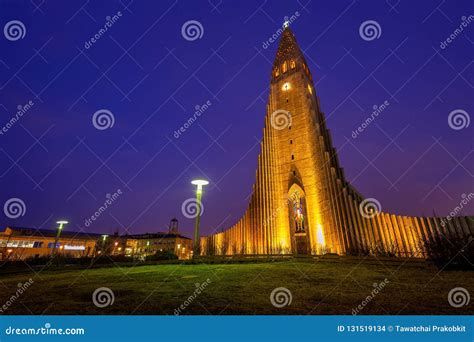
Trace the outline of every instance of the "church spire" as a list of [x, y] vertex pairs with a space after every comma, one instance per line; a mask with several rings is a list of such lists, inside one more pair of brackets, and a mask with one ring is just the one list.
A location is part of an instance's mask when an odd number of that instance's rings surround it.
[[275, 59], [273, 65], [273, 75], [272, 79], [275, 79], [291, 70], [304, 70], [311, 80], [311, 76], [307, 64], [302, 52], [290, 27], [289, 21], [285, 21], [283, 25], [283, 29]]

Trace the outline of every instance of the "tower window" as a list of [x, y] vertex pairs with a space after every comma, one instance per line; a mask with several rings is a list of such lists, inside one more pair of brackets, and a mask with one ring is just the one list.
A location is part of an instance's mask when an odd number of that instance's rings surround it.
[[276, 78], [277, 77], [279, 76], [279, 70], [280, 69], [276, 68], [274, 73]]
[[292, 140], [290, 140], [290, 144], [292, 144]]
[[287, 62], [285, 61], [282, 65], [282, 73], [285, 73], [287, 70]]
[[293, 161], [294, 159], [294, 155], [292, 153], [291, 158]]
[[296, 67], [296, 64], [294, 60], [293, 59], [290, 63], [290, 68], [293, 69]]
[[293, 175], [296, 176], [296, 171], [293, 170]]

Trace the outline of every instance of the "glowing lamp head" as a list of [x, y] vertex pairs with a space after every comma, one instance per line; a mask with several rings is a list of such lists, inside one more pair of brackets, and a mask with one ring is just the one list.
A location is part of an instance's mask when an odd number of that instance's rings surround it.
[[197, 191], [202, 191], [203, 186], [207, 185], [210, 183], [206, 180], [198, 179], [194, 180], [190, 183], [197, 186]]
[[65, 225], [69, 223], [67, 220], [60, 220], [56, 222], [59, 226], [59, 227], [57, 228], [61, 230], [63, 227]]
[[108, 235], [102, 235], [103, 242], [104, 241], [107, 239]]

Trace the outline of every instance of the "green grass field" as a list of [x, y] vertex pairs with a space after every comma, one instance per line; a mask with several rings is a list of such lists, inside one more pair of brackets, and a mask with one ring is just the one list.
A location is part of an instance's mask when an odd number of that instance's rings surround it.
[[[221, 264], [165, 265], [102, 268], [85, 270], [57, 271], [47, 271], [0, 276], [1, 291], [0, 304], [7, 303], [18, 287], [17, 283], [23, 283], [32, 277], [34, 283], [15, 300], [3, 307], [3, 314], [143, 314], [172, 315], [182, 304], [181, 314], [314, 314], [352, 314], [352, 310], [361, 304], [374, 289], [374, 283], [381, 283], [386, 278], [389, 282], [360, 310], [361, 314], [474, 314], [473, 304], [454, 309], [448, 302], [448, 292], [455, 287], [464, 287], [474, 296], [474, 272], [450, 271], [440, 271], [421, 262], [382, 262], [374, 259], [366, 260], [353, 258], [343, 262], [336, 260], [291, 259], [286, 261], [272, 262]], [[102, 308], [96, 307], [92, 301], [92, 293], [98, 287], [109, 287], [114, 293], [115, 299], [112, 305]], [[285, 287], [292, 293], [292, 303], [279, 309], [270, 303], [270, 294], [276, 287]], [[196, 284], [203, 284], [207, 279], [211, 281], [203, 291], [185, 305], [185, 301], [195, 292]]]

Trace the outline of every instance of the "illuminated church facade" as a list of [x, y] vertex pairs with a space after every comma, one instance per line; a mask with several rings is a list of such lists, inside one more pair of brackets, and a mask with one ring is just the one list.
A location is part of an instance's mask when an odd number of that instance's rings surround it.
[[399, 256], [424, 256], [423, 241], [445, 234], [462, 238], [474, 235], [474, 222], [468, 217], [439, 218], [435, 217], [410, 217], [381, 212], [379, 202], [365, 198], [346, 181], [343, 170], [340, 166], [336, 150], [333, 146], [307, 64], [290, 28], [285, 24], [272, 70], [271, 84], [255, 182], [250, 202], [243, 216], [236, 224], [222, 232], [201, 238], [201, 254], [231, 255], [238, 254], [288, 254], [301, 255], [335, 253], [342, 255], [362, 253], [369, 250], [379, 250], [390, 251]]

